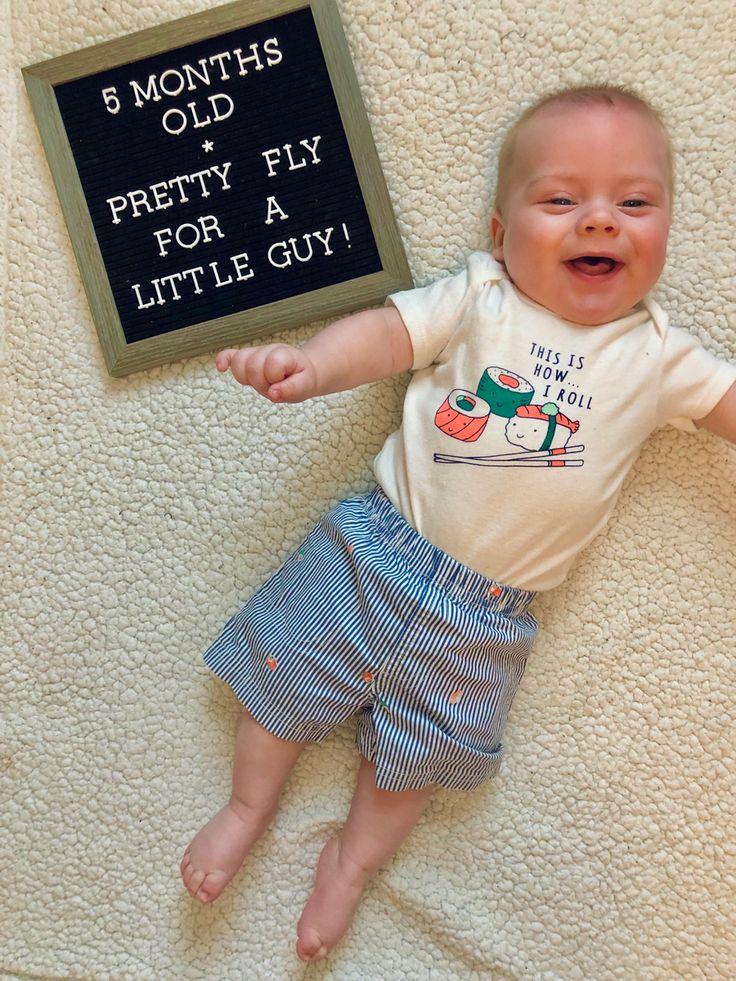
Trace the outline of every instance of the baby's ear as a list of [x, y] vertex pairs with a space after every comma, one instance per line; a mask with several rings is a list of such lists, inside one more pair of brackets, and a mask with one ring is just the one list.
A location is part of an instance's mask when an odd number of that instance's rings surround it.
[[505, 228], [501, 214], [497, 210], [492, 213], [490, 229], [492, 244], [492, 255], [497, 261], [502, 262], [504, 258], [503, 251], [503, 244]]

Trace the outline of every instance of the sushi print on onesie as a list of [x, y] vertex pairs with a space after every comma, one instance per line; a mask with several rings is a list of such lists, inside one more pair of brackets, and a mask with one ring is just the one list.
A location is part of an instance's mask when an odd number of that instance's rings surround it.
[[[546, 332], [537, 334], [525, 332], [523, 370], [517, 363], [477, 364], [475, 374], [469, 371], [462, 387], [456, 387], [448, 392], [434, 413], [434, 423], [437, 429], [456, 442], [448, 451], [434, 453], [434, 462], [441, 464], [459, 463], [477, 467], [530, 468], [583, 467], [584, 461], [584, 417], [593, 407], [593, 394], [585, 385], [586, 352], [568, 335], [564, 349]], [[481, 448], [489, 449], [492, 436], [495, 452], [481, 452]], [[489, 286], [498, 280], [494, 277], [484, 285]]]
[[[518, 294], [495, 261], [483, 255], [490, 274], [472, 300], [472, 277], [465, 279], [470, 289], [457, 311], [458, 323], [432, 365], [435, 385], [441, 385], [445, 366], [453, 371], [451, 385], [434, 409], [434, 427], [449, 440], [433, 457], [435, 463], [504, 468], [579, 468], [585, 465], [587, 417], [596, 411], [599, 392], [605, 396], [606, 412], [616, 404], [610, 389], [614, 371], [600, 369], [610, 351], [625, 352], [627, 334], [643, 328], [645, 350], [659, 332], [653, 319], [663, 313], [645, 304], [616, 323], [590, 328], [567, 323]], [[628, 388], [627, 382], [620, 382], [621, 393]]]
[[[509, 452], [490, 455], [467, 455], [435, 454], [435, 462], [459, 462], [479, 466], [491, 463], [504, 467], [522, 466], [534, 464], [544, 466], [582, 466], [584, 461], [581, 455], [572, 459], [573, 454], [583, 454], [585, 444], [570, 445], [571, 438], [579, 431], [580, 422], [565, 415], [557, 402], [535, 403], [535, 387], [529, 380], [502, 366], [489, 366], [483, 372], [474, 390], [453, 389], [438, 408], [435, 417], [435, 424], [444, 434], [469, 445], [480, 438], [493, 416], [503, 423], [505, 439], [509, 445]], [[566, 379], [567, 369], [554, 371], [559, 387], [558, 399], [565, 396], [565, 389], [558, 383]], [[544, 389], [547, 394], [553, 386], [548, 384]], [[559, 364], [559, 354], [555, 352], [555, 360]], [[571, 391], [574, 400], [578, 392]], [[586, 396], [589, 404], [592, 397]]]
[[374, 463], [375, 477], [393, 504], [422, 536], [489, 578], [530, 591], [548, 590], [562, 581], [576, 554], [598, 533], [610, 515], [626, 475], [651, 431], [668, 423], [690, 432], [734, 381], [735, 367], [716, 358], [689, 332], [669, 324], [666, 314], [649, 296], [619, 320], [593, 327], [568, 323], [517, 292], [501, 265], [486, 253], [472, 253], [462, 273], [390, 297], [407, 327], [414, 353], [412, 377], [405, 396], [401, 429], [389, 437]]

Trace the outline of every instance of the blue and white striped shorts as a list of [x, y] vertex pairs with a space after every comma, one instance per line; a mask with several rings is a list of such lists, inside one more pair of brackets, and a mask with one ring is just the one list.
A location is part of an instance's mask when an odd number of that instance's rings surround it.
[[227, 624], [203, 658], [216, 675], [228, 683], [250, 714], [270, 732], [286, 740], [319, 741], [357, 711], [357, 740], [360, 753], [375, 764], [377, 787], [388, 790], [417, 789], [432, 783], [455, 789], [473, 789], [498, 771], [502, 756], [501, 734], [536, 632], [536, 622], [528, 609], [535, 594], [495, 583], [432, 545], [409, 525], [379, 488], [367, 495], [346, 500], [329, 512], [284, 564]]

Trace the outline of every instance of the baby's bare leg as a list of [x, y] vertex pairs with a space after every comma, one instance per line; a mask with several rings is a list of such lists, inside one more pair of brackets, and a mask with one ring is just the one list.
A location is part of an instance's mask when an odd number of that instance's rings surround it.
[[306, 744], [282, 740], [268, 732], [245, 712], [240, 721], [235, 744], [231, 797], [226, 806], [201, 828], [188, 847], [181, 863], [181, 873], [186, 887], [192, 896], [205, 904], [216, 899], [241, 866], [251, 848], [269, 824], [276, 810], [280, 792], [293, 766]]
[[357, 785], [346, 824], [324, 847], [317, 867], [314, 889], [304, 909], [298, 925], [297, 955], [304, 961], [316, 960], [328, 954], [348, 929], [368, 879], [393, 856], [417, 822], [431, 794], [433, 787], [395, 792], [378, 790], [375, 783], [375, 765], [362, 759]]

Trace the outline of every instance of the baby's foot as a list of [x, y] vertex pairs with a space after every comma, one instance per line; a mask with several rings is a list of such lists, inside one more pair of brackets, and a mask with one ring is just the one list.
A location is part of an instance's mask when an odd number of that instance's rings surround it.
[[248, 853], [268, 823], [269, 815], [264, 819], [230, 802], [197, 833], [184, 854], [180, 867], [184, 884], [191, 895], [203, 903], [209, 903], [215, 900], [242, 865]]
[[333, 838], [327, 842], [320, 856], [315, 877], [315, 887], [305, 906], [297, 927], [298, 938], [296, 949], [298, 957], [304, 961], [315, 961], [327, 955], [345, 934], [351, 923], [369, 875], [365, 870], [341, 854], [339, 838]]

